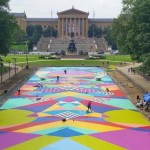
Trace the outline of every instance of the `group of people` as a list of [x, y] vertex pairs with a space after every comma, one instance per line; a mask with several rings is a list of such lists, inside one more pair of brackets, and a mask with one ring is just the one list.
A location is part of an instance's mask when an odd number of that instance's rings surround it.
[[145, 100], [139, 97], [141, 96], [137, 95], [136, 99], [137, 101], [136, 105], [138, 108], [142, 108], [145, 107], [145, 111], [149, 111], [150, 109], [150, 101], [143, 101]]
[[43, 84], [39, 82], [35, 85], [34, 86], [34, 87], [38, 87], [42, 88], [43, 86]]
[[143, 102], [145, 101], [139, 97], [141, 96], [137, 95], [136, 99], [137, 101], [136, 106], [139, 108], [144, 107], [146, 103], [147, 102]]
[[131, 67], [132, 68], [128, 68], [128, 73], [134, 73], [135, 75], [136, 70], [135, 69]]
[[[59, 82], [60, 78], [60, 76], [57, 76], [56, 78], [56, 82]], [[64, 74], [67, 74], [67, 70], [64, 70]]]

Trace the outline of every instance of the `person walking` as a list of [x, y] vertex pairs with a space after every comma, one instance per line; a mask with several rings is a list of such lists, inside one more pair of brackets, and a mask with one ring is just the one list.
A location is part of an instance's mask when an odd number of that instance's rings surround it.
[[20, 91], [22, 90], [18, 89], [18, 95], [20, 95]]
[[57, 82], [59, 82], [59, 76], [57, 76]]
[[64, 73], [67, 74], [67, 70], [64, 70]]
[[88, 110], [86, 111], [91, 112], [92, 112], [91, 107], [91, 103], [93, 102], [89, 101], [87, 106]]

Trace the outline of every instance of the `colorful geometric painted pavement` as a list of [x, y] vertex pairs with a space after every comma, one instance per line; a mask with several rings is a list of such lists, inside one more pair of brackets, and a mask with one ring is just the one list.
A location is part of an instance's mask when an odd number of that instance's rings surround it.
[[[144, 117], [119, 89], [117, 85], [113, 81], [101, 68], [97, 67], [45, 67], [47, 68], [42, 68], [23, 85], [20, 93], [17, 92], [6, 101], [0, 109], [0, 150], [57, 150], [150, 150], [150, 122], [145, 119]], [[92, 101], [92, 112], [87, 111], [87, 105], [89, 101]], [[64, 117], [67, 121], [61, 121]], [[107, 87], [110, 91], [105, 91]], [[65, 74], [64, 70], [68, 71]], [[57, 76], [59, 77], [57, 82]]]

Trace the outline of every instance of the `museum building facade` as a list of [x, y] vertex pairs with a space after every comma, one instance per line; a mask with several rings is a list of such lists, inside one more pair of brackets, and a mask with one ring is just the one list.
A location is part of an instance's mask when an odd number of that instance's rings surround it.
[[16, 18], [18, 23], [22, 30], [26, 30], [27, 25], [40, 25], [45, 29], [49, 27], [53, 27], [54, 29], [58, 31], [58, 37], [66, 37], [71, 35], [71, 33], [74, 33], [74, 36], [87, 36], [88, 34], [88, 30], [90, 25], [94, 24], [99, 27], [104, 28], [105, 28], [111, 25], [113, 20], [112, 18], [88, 18], [89, 14], [88, 12], [83, 12], [85, 11], [78, 10], [73, 7], [71, 9], [60, 12], [57, 12], [58, 18], [27, 18], [26, 14], [24, 13], [12, 13]]

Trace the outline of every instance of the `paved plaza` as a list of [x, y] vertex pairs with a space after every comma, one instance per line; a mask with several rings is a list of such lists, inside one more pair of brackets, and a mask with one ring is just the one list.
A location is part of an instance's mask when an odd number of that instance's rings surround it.
[[[20, 88], [20, 92], [16, 90], [16, 91], [0, 108], [0, 149], [11, 150], [25, 150], [29, 149], [34, 150], [110, 150], [150, 150], [150, 123], [137, 109], [102, 68], [96, 67], [46, 67], [40, 69]], [[92, 111], [87, 111], [87, 106], [90, 100], [91, 102], [91, 107]]]

